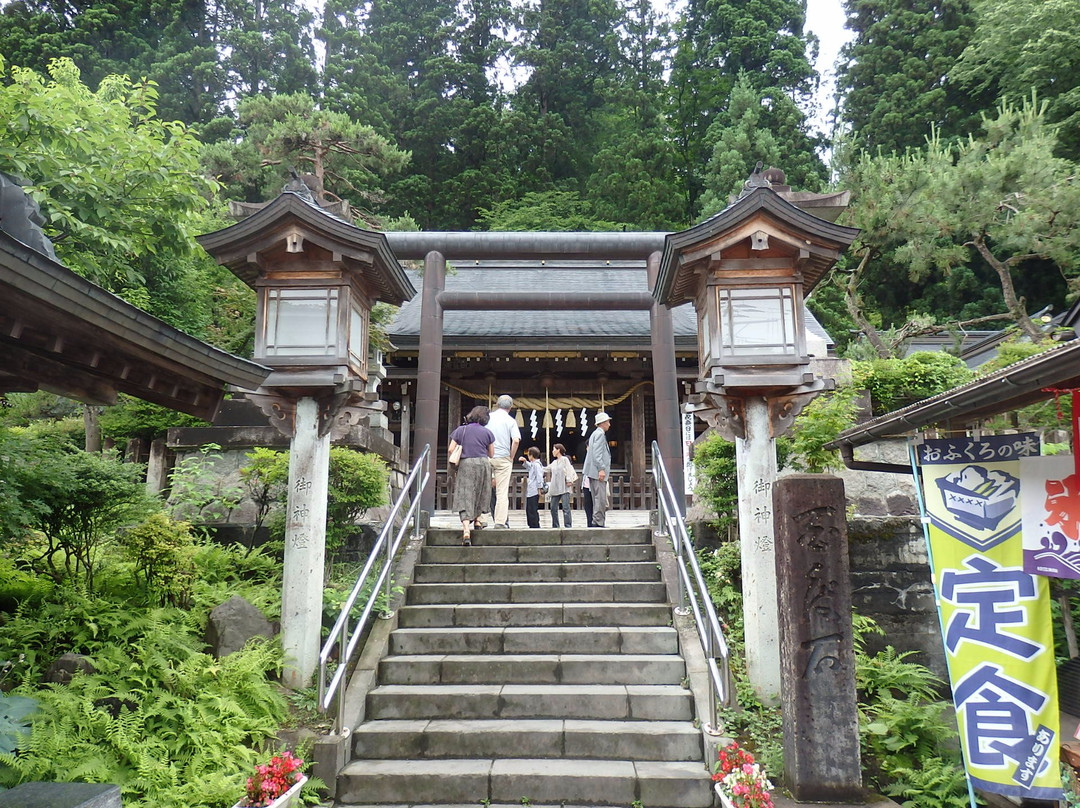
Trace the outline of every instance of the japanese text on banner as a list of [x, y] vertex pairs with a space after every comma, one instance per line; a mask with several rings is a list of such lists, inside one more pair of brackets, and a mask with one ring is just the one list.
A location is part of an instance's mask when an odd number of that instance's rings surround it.
[[1048, 580], [1024, 571], [1021, 529], [1021, 499], [1020, 458], [1039, 454], [1038, 440], [1031, 434], [981, 439], [927, 440], [919, 449], [926, 500], [933, 574], [959, 729], [969, 778], [981, 790], [1016, 797], [1047, 800], [1060, 800], [1058, 706]]

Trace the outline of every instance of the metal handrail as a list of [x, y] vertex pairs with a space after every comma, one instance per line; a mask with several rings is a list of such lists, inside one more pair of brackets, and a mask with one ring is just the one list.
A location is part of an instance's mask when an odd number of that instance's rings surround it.
[[652, 441], [653, 471], [657, 491], [657, 524], [671, 539], [677, 561], [678, 575], [678, 603], [675, 610], [678, 615], [693, 614], [693, 620], [709, 671], [710, 720], [701, 727], [709, 735], [721, 734], [716, 705], [733, 706], [733, 689], [731, 685], [730, 652], [698, 562], [697, 557], [669, 476], [663, 462], [657, 441]]
[[[385, 594], [388, 604], [391, 596], [393, 562], [411, 521], [413, 538], [420, 538], [420, 525], [419, 512], [421, 495], [430, 477], [431, 448], [429, 443], [414, 464], [390, 510], [383, 528], [320, 653], [319, 660], [318, 699], [317, 705], [320, 712], [326, 713], [337, 696], [335, 732], [347, 734], [349, 729], [344, 728], [345, 694], [347, 690], [346, 675], [352, 659], [378, 599], [381, 587], [385, 585]], [[350, 630], [349, 617], [372, 569], [385, 548], [385, 561], [361, 613]], [[394, 522], [411, 490], [411, 501], [398, 529], [394, 533]], [[338, 666], [331, 679], [327, 681], [328, 665], [336, 646]]]

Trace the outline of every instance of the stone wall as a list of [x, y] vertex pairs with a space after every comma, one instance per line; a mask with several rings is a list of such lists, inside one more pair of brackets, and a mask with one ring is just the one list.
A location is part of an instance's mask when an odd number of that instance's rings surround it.
[[899, 651], [916, 651], [911, 660], [927, 666], [938, 676], [947, 680], [947, 671], [929, 565], [929, 558], [920, 520], [916, 517], [860, 517], [849, 519], [849, 550], [853, 606], [857, 613], [874, 619], [885, 632], [884, 636], [867, 636], [867, 647], [872, 653], [890, 644]]

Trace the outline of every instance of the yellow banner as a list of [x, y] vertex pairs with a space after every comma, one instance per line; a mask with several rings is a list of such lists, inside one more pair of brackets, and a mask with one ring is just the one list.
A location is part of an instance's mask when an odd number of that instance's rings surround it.
[[1038, 444], [1029, 436], [1012, 435], [999, 438], [928, 440], [919, 449], [929, 528], [932, 570], [959, 729], [968, 775], [976, 789], [1015, 797], [1046, 800], [1061, 800], [1059, 714], [1048, 579], [1024, 572], [1021, 524], [1020, 457], [1038, 453]]

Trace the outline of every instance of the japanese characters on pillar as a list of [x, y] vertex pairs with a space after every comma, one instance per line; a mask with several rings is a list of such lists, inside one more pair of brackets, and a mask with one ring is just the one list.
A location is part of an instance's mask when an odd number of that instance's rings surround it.
[[1040, 453], [1035, 435], [1011, 435], [998, 437], [929, 440], [920, 446], [919, 456], [925, 492], [931, 562], [952, 689], [968, 777], [980, 790], [1021, 798], [1052, 801], [1062, 798], [1059, 768], [1059, 711], [1048, 580], [1025, 571], [1021, 527], [1022, 459]]
[[684, 486], [687, 494], [692, 494], [696, 487], [696, 470], [693, 460], [693, 449], [695, 437], [695, 415], [691, 412], [683, 412], [682, 416], [683, 466]]
[[752, 480], [752, 492], [750, 499], [752, 506], [752, 519], [751, 532], [754, 548], [761, 552], [772, 552], [774, 548], [773, 527], [772, 490], [773, 480], [759, 477]]

